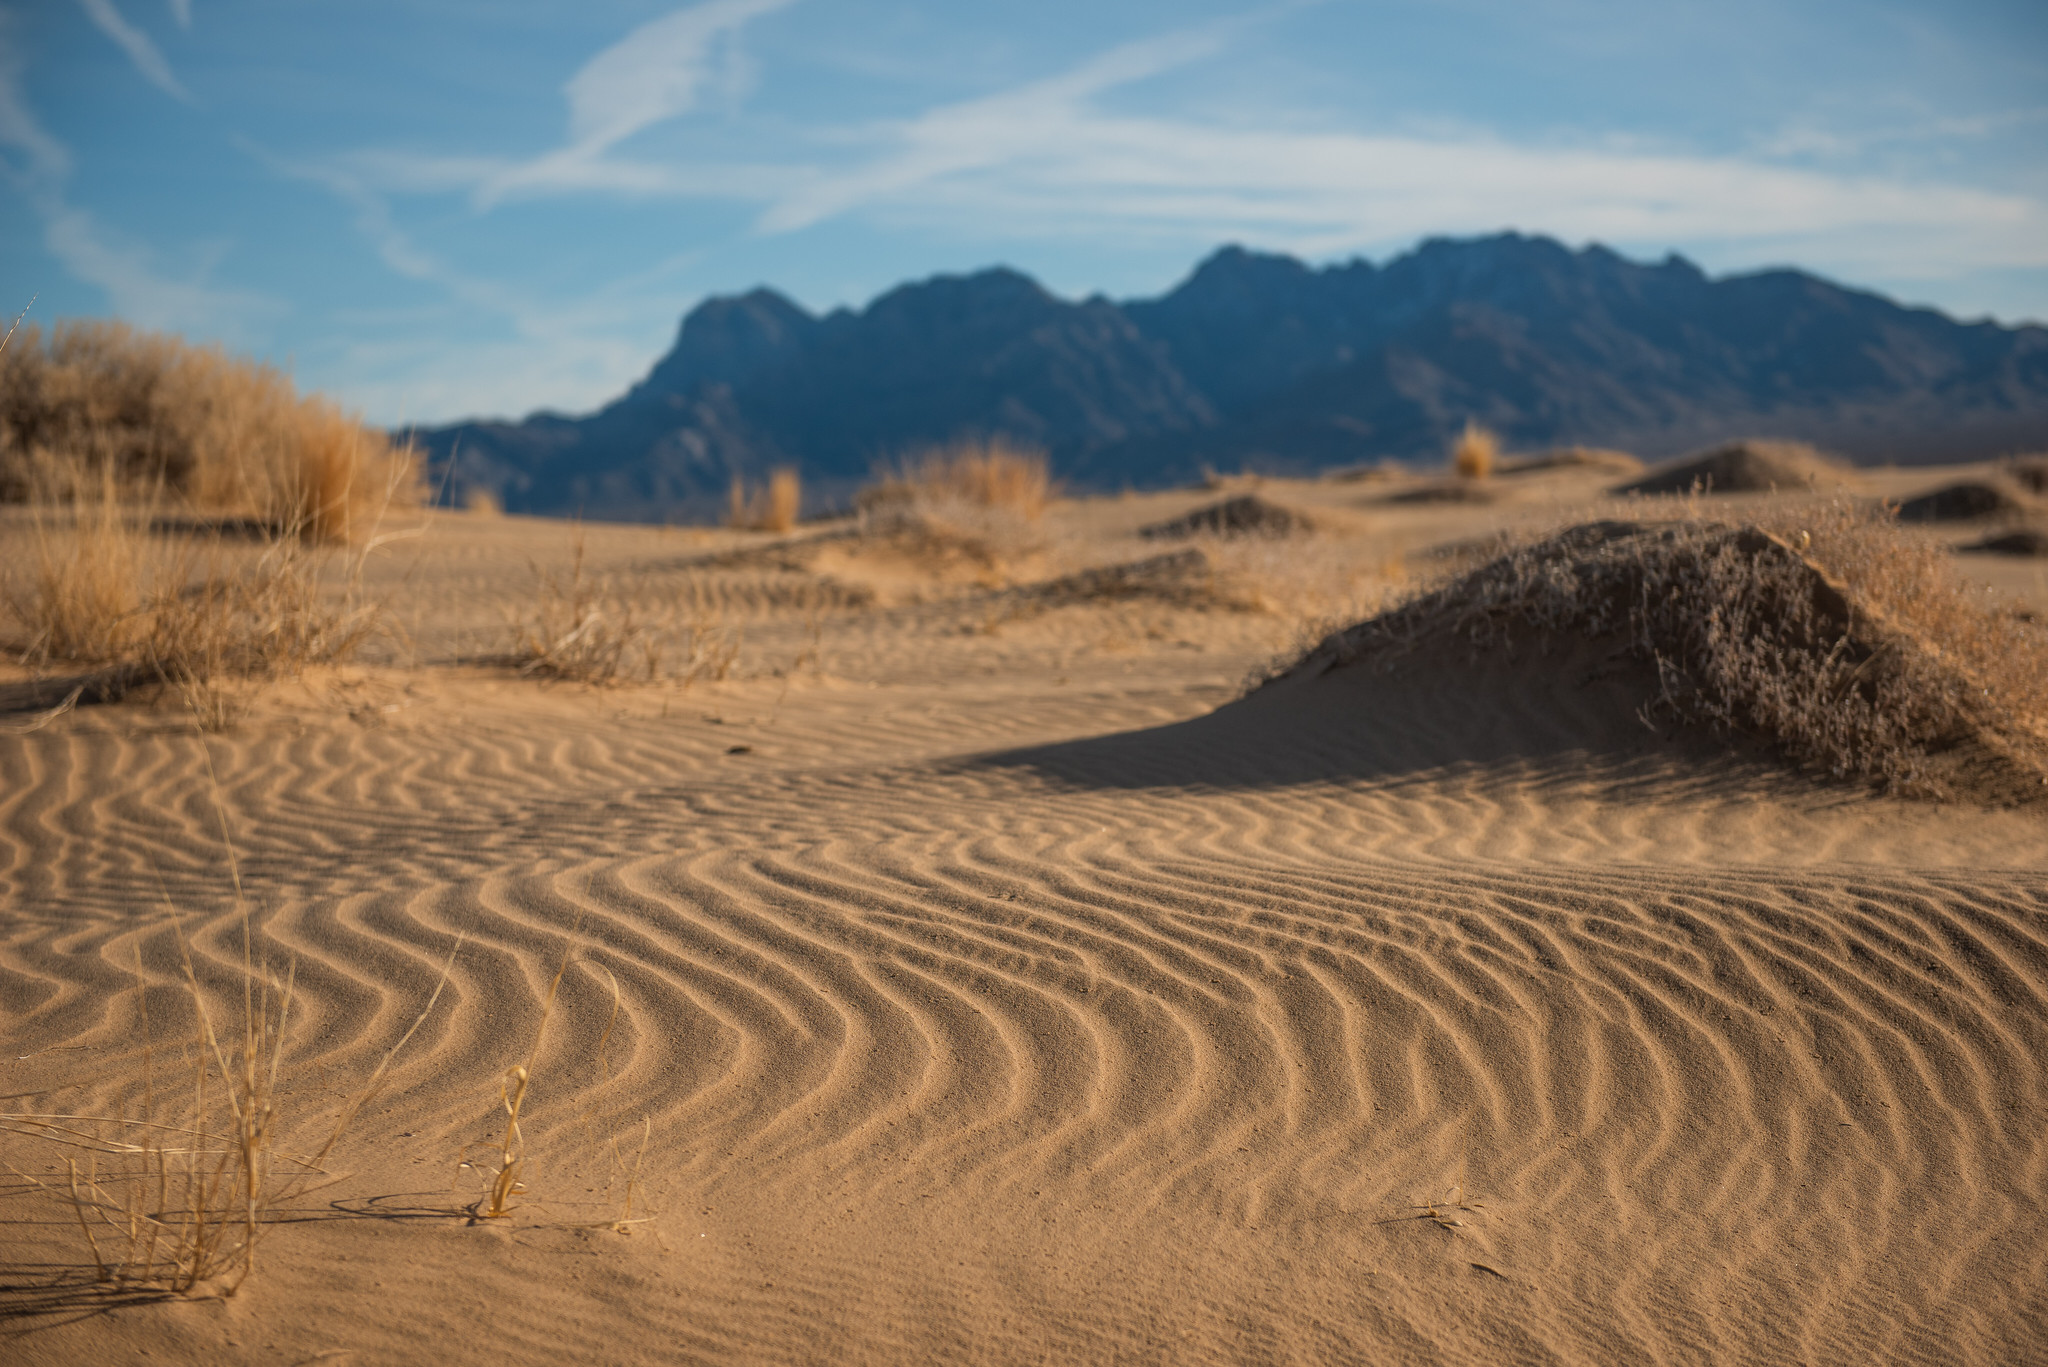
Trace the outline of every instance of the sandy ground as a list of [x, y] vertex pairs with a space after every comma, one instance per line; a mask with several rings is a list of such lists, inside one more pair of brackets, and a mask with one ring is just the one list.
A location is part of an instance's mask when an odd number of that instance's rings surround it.
[[[11, 1111], [129, 1117], [190, 1083], [193, 1021], [177, 927], [222, 1018], [242, 1002], [242, 887], [257, 960], [297, 974], [281, 1082], [279, 1151], [304, 1152], [426, 1005], [459, 938], [446, 988], [328, 1164], [337, 1179], [280, 1211], [236, 1295], [152, 1298], [101, 1287], [71, 1209], [28, 1179], [62, 1183], [65, 1152], [12, 1126], [0, 1136], [0, 1357], [11, 1363], [1030, 1362], [2028, 1363], [2048, 1358], [2048, 815], [1897, 802], [1791, 775], [1762, 753], [1642, 722], [1640, 678], [1569, 650], [1420, 660], [1392, 676], [1345, 670], [1238, 699], [1246, 676], [1330, 622], [1356, 616], [1490, 532], [1599, 510], [1597, 473], [1501, 478], [1489, 503], [1389, 502], [1404, 483], [1267, 483], [1258, 492], [1319, 520], [1312, 537], [1210, 549], [1218, 574], [1189, 594], [1054, 595], [1018, 587], [1169, 550], [1132, 531], [1216, 497], [1199, 491], [1055, 505], [1038, 539], [996, 568], [939, 552], [717, 531], [600, 527], [451, 515], [373, 555], [366, 580], [397, 628], [358, 663], [267, 689], [223, 735], [143, 704], [83, 708], [0, 742], [0, 1049]], [[629, 597], [699, 677], [604, 689], [529, 679], [493, 659], [582, 538], [586, 579]], [[532, 1051], [525, 1195], [508, 1220], [469, 1219], [502, 1124], [501, 1077]], [[2048, 610], [2048, 562], [1964, 558], [1965, 571]], [[1874, 471], [1859, 492], [1908, 495], [1956, 472]]]

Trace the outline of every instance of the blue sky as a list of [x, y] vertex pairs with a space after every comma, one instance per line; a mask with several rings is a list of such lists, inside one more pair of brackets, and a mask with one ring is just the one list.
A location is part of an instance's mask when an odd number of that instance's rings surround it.
[[1446, 3], [1039, 0], [1028, 6], [797, 0], [549, 4], [510, 0], [0, 0], [0, 304], [37, 297], [32, 317], [113, 316], [262, 355], [383, 423], [595, 406], [646, 370], [695, 301], [767, 282], [812, 308], [861, 303], [900, 280], [1008, 262], [1065, 294], [1152, 295], [1225, 240], [1325, 260], [1399, 253], [1423, 237], [1517, 228], [1654, 258], [1677, 249], [1718, 273], [1786, 263], [1971, 317], [2048, 319], [2048, 7], [2037, 0], [1888, 4], [1880, 0], [1450, 0]]

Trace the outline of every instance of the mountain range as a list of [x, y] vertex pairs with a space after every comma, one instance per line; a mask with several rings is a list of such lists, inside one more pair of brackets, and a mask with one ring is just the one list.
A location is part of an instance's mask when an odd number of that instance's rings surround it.
[[722, 506], [731, 481], [794, 465], [814, 506], [840, 501], [884, 462], [957, 439], [1000, 437], [1046, 450], [1060, 479], [1079, 489], [1167, 486], [1209, 469], [1301, 473], [1382, 460], [1434, 464], [1468, 419], [1488, 424], [1515, 450], [1571, 444], [1617, 447], [1654, 459], [1741, 434], [1803, 438], [1861, 462], [1963, 460], [2048, 445], [2048, 328], [1961, 321], [1787, 268], [1714, 278], [1677, 255], [1646, 265], [1594, 244], [1576, 251], [1548, 238], [1508, 233], [1469, 240], [1433, 239], [1379, 267], [1363, 259], [1316, 269], [1290, 257], [1223, 247], [1170, 292], [1151, 300], [1062, 299], [1006, 267], [901, 285], [859, 308], [815, 315], [770, 288], [706, 300], [684, 318], [675, 344], [630, 391], [586, 417], [540, 412], [519, 421], [471, 421], [413, 432], [456, 491], [488, 490], [507, 510], [641, 520], [706, 517]]

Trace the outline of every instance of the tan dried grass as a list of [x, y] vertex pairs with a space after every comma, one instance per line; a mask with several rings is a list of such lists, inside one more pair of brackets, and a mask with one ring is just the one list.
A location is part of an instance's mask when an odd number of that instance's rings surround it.
[[418, 452], [366, 426], [325, 399], [299, 396], [287, 376], [272, 367], [111, 322], [69, 322], [45, 333], [31, 325], [0, 357], [0, 501], [68, 498], [95, 491], [108, 474], [126, 491], [143, 492], [200, 513], [256, 519], [281, 532], [320, 542], [358, 542], [390, 508], [423, 501]]
[[27, 565], [0, 583], [0, 606], [16, 628], [3, 647], [34, 669], [82, 668], [92, 672], [88, 685], [98, 700], [114, 700], [148, 687], [176, 696], [203, 724], [218, 729], [232, 722], [247, 683], [296, 674], [309, 666], [345, 660], [381, 627], [382, 611], [361, 594], [361, 571], [374, 539], [341, 560], [289, 532], [251, 546], [231, 543], [218, 533], [158, 535], [159, 505], [125, 499], [112, 471], [103, 469], [96, 492], [74, 486], [69, 499], [39, 502], [32, 510]]
[[570, 571], [566, 576], [539, 572], [539, 592], [532, 612], [510, 623], [510, 662], [522, 675], [602, 687], [632, 683], [676, 682], [686, 686], [701, 680], [723, 680], [737, 663], [741, 637], [707, 611], [680, 621], [677, 611], [651, 611], [632, 600], [609, 579], [587, 572], [583, 530], [577, 529]]
[[1796, 762], [1838, 778], [1870, 780], [1898, 794], [2028, 801], [2048, 794], [2048, 629], [1961, 580], [1941, 548], [1901, 530], [1888, 515], [1839, 497], [1828, 503], [1780, 508], [1742, 527], [1691, 517], [1663, 524], [1592, 522], [1513, 546], [1489, 563], [1388, 612], [1328, 637], [1291, 667], [1406, 651], [1429, 639], [1496, 641], [1516, 630], [1615, 638], [1656, 672], [1657, 692], [1645, 706], [1763, 739]]
[[801, 481], [796, 469], [784, 467], [773, 470], [762, 490], [751, 491], [743, 478], [735, 474], [730, 488], [727, 524], [737, 529], [786, 533], [794, 529], [801, 516]]
[[1045, 454], [993, 439], [965, 442], [927, 452], [880, 473], [858, 500], [861, 509], [904, 508], [941, 511], [962, 507], [1005, 513], [1032, 524], [1040, 521], [1053, 490]]
[[1469, 420], [1451, 448], [1451, 461], [1454, 471], [1459, 477], [1469, 480], [1483, 480], [1493, 475], [1499, 456], [1499, 440], [1495, 434], [1475, 421]]
[[138, 953], [136, 975], [146, 1084], [140, 1117], [0, 1112], [0, 1129], [54, 1145], [65, 1154], [66, 1178], [61, 1188], [26, 1173], [16, 1174], [70, 1208], [91, 1261], [96, 1285], [118, 1293], [234, 1294], [254, 1269], [256, 1249], [284, 1209], [333, 1179], [326, 1165], [363, 1107], [380, 1091], [395, 1059], [431, 1014], [452, 972], [458, 939], [426, 1004], [358, 1091], [347, 1099], [321, 1145], [308, 1155], [291, 1155], [277, 1146], [286, 1122], [287, 1038], [295, 996], [295, 963], [281, 977], [254, 959], [247, 909], [243, 912], [238, 1028], [226, 1029], [201, 982], [183, 931], [178, 934], [180, 965], [195, 1019], [189, 1099], [185, 1104], [159, 1099], [149, 1079], [152, 1035]]

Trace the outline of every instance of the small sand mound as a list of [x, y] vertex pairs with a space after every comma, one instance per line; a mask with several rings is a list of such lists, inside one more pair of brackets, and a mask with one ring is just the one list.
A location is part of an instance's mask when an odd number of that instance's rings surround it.
[[1808, 444], [1787, 441], [1747, 440], [1733, 442], [1656, 467], [1643, 478], [1615, 488], [1615, 494], [1687, 494], [1697, 487], [1708, 493], [1747, 493], [1806, 487], [1838, 471], [1839, 465]]
[[2029, 457], [2015, 460], [2007, 467], [2007, 471], [2015, 481], [2035, 494], [2048, 494], [2048, 457]]
[[1142, 527], [1138, 535], [1148, 539], [1181, 539], [1200, 534], [1230, 537], [1248, 535], [1278, 537], [1309, 530], [1313, 524], [1305, 516], [1250, 494], [1245, 494], [1202, 507], [1180, 517]]
[[1634, 456], [1617, 450], [1581, 447], [1570, 447], [1549, 451], [1535, 456], [1504, 460], [1495, 473], [1502, 475], [1517, 475], [1561, 469], [1581, 469], [1602, 471], [1616, 475], [1639, 474], [1644, 468], [1643, 462]]
[[1922, 523], [1964, 521], [2017, 514], [2023, 510], [2023, 504], [2008, 491], [1994, 484], [1980, 481], [1964, 481], [1928, 492], [1902, 503], [1897, 512], [1902, 522]]
[[1794, 761], [1842, 777], [1874, 780], [1897, 793], [2010, 802], [2048, 797], [2048, 631], [1981, 604], [1946, 573], [1941, 552], [1903, 537], [1887, 523], [1840, 504], [1808, 531], [1701, 522], [1658, 525], [1611, 521], [1580, 525], [1512, 551], [1428, 594], [1327, 638], [1279, 678], [1317, 673], [1369, 658], [1391, 661], [1427, 641], [1505, 642], [1529, 635], [1611, 641], [1621, 654], [1653, 666], [1657, 688], [1643, 708], [1767, 740]]
[[1493, 501], [1495, 495], [1477, 480], [1460, 480], [1434, 483], [1392, 493], [1377, 501], [1389, 505], [1448, 504], [1485, 504]]
[[1020, 590], [1022, 594], [1052, 604], [1108, 601], [1135, 598], [1153, 598], [1173, 602], [1207, 601], [1213, 594], [1213, 571], [1208, 557], [1199, 549], [1191, 548], [1124, 563], [1088, 569]]
[[2048, 532], [2029, 528], [1988, 537], [1978, 542], [1959, 547], [1963, 552], [1995, 554], [2023, 557], [2048, 557]]

